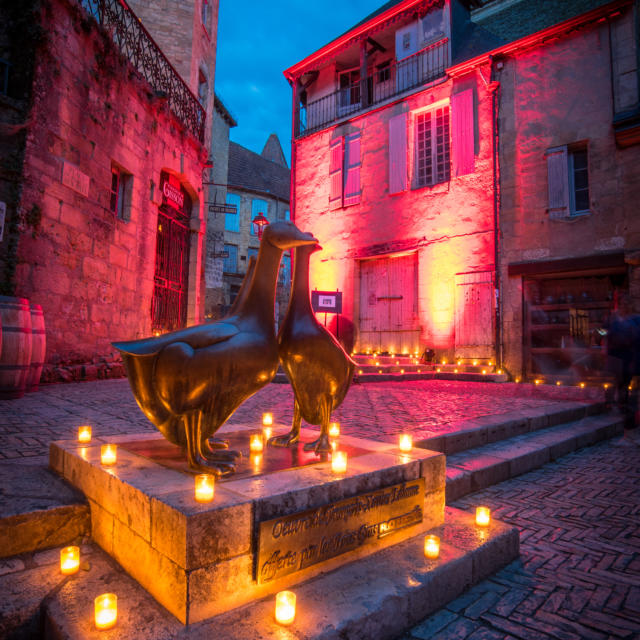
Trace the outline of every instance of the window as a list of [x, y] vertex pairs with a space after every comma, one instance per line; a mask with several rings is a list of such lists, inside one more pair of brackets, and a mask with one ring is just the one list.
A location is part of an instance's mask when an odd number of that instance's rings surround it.
[[119, 218], [123, 220], [129, 220], [131, 216], [132, 175], [126, 172], [116, 165], [112, 165], [111, 170], [110, 205], [110, 210]]
[[208, 30], [209, 20], [209, 0], [202, 0], [201, 11], [201, 18], [203, 26]]
[[340, 91], [339, 98], [339, 110], [341, 114], [350, 112], [354, 110], [352, 107], [359, 107], [360, 103], [360, 70], [356, 69], [339, 73], [339, 87]]
[[226, 198], [226, 204], [236, 206], [236, 213], [232, 214], [228, 213], [225, 214], [225, 230], [229, 231], [238, 232], [240, 231], [240, 226], [239, 222], [240, 216], [241, 196], [237, 194], [227, 193]]
[[198, 75], [198, 99], [202, 106], [206, 108], [207, 104], [208, 92], [208, 80], [203, 70], [199, 70]]
[[251, 235], [257, 235], [255, 227], [256, 225], [252, 224], [253, 219], [260, 214], [261, 214], [268, 219], [268, 203], [261, 199], [252, 199], [252, 207], [251, 218], [250, 223]]
[[237, 273], [237, 266], [238, 246], [230, 244], [224, 244], [224, 250], [227, 256], [224, 258], [224, 262], [223, 269], [225, 273]]
[[416, 114], [414, 119], [415, 139], [414, 187], [420, 187], [448, 181], [450, 177], [450, 141], [449, 106], [445, 105], [428, 111], [423, 111]]
[[360, 170], [361, 166], [361, 136], [359, 131], [343, 137], [335, 138], [330, 144], [330, 185], [329, 204], [332, 209], [358, 204], [361, 198]]
[[551, 218], [560, 218], [589, 213], [588, 155], [587, 143], [577, 143], [573, 145], [550, 148], [546, 151], [548, 176], [548, 211]]

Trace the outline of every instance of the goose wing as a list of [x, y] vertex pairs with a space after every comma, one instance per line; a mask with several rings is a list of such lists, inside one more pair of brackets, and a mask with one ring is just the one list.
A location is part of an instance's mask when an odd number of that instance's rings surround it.
[[155, 356], [165, 347], [178, 342], [186, 343], [193, 349], [198, 349], [208, 347], [214, 344], [226, 341], [241, 332], [236, 325], [228, 322], [216, 322], [218, 323], [203, 324], [176, 331], [157, 337], [138, 340], [117, 342], [111, 343], [114, 347], [124, 354], [135, 356]]

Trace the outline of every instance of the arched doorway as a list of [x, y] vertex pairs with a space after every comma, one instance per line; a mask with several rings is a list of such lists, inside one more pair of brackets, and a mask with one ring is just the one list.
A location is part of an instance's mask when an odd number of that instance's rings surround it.
[[151, 314], [153, 331], [170, 331], [186, 326], [187, 314], [187, 300], [189, 269], [190, 229], [189, 225], [191, 214], [192, 202], [186, 190], [175, 176], [162, 171], [160, 181], [162, 200], [158, 213], [156, 253], [154, 279], [154, 289]]

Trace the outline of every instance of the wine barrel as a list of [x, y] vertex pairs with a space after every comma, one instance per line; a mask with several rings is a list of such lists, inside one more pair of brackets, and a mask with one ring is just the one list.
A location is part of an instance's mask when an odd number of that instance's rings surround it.
[[24, 395], [30, 369], [32, 344], [31, 339], [31, 315], [29, 301], [25, 299], [4, 296], [0, 296], [0, 314], [3, 330], [2, 350], [0, 354], [0, 399], [18, 398]]
[[36, 391], [38, 388], [45, 360], [46, 344], [45, 324], [43, 311], [41, 306], [32, 303], [30, 308], [31, 318], [32, 340], [32, 346], [30, 367], [26, 385], [26, 392]]

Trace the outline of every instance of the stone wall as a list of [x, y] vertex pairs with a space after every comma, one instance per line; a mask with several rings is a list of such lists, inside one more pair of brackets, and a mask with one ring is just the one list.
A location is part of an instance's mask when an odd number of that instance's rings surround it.
[[[630, 261], [640, 247], [640, 219], [637, 214], [640, 191], [638, 168], [640, 164], [640, 145], [622, 149], [616, 146], [612, 125], [613, 113], [609, 34], [628, 32], [619, 23], [631, 20], [632, 10], [628, 8], [620, 17], [613, 19], [611, 32], [607, 21], [582, 29], [506, 60], [497, 78], [500, 82], [501, 228], [503, 238], [501, 254], [501, 274], [503, 285], [503, 302], [505, 365], [516, 376], [522, 371], [522, 278], [507, 276], [508, 263], [600, 255], [612, 251], [623, 251]], [[583, 141], [588, 145], [590, 213], [582, 215], [551, 219], [548, 213], [547, 149]], [[630, 286], [636, 311], [640, 311], [640, 295], [635, 268], [630, 273]]]
[[[189, 321], [201, 318], [200, 281], [204, 222], [199, 189], [204, 149], [182, 126], [146, 83], [142, 81], [93, 22], [70, 0], [49, 0], [42, 16], [48, 34], [37, 59], [23, 171], [22, 211], [39, 211], [38, 222], [34, 227], [20, 229], [15, 293], [43, 306], [47, 332], [47, 360], [50, 369], [68, 366], [72, 377], [83, 377], [86, 365], [87, 377], [101, 374], [92, 367], [107, 371], [114, 357], [110, 341], [143, 337], [151, 333], [150, 315], [155, 259], [157, 211], [162, 197], [159, 188], [161, 170], [176, 175], [192, 199]], [[110, 211], [111, 166], [113, 162], [133, 176], [125, 219], [120, 219]]]
[[[409, 252], [418, 252], [418, 309], [421, 347], [429, 346], [436, 349], [439, 356], [453, 357], [455, 335], [455, 275], [466, 272], [493, 271], [494, 254], [492, 124], [492, 97], [480, 75], [489, 78], [489, 69], [485, 67], [460, 79], [443, 81], [398, 101], [353, 118], [345, 123], [299, 139], [295, 142], [294, 192], [296, 224], [302, 229], [312, 231], [324, 249], [311, 257], [311, 288], [343, 291], [343, 315], [358, 328], [360, 257], [378, 257]], [[408, 153], [409, 181], [407, 191], [389, 195], [389, 118], [404, 112], [409, 113], [441, 101], [449, 101], [453, 92], [471, 88], [474, 95], [475, 171], [432, 186], [412, 189], [414, 128], [410, 116], [408, 128]], [[361, 200], [359, 204], [335, 210], [329, 210], [329, 145], [334, 136], [361, 131]]]

